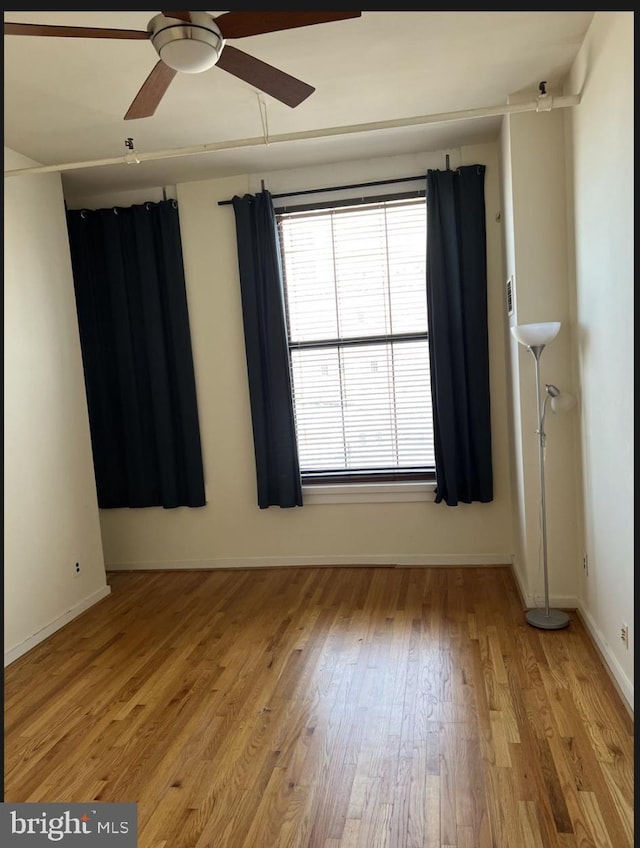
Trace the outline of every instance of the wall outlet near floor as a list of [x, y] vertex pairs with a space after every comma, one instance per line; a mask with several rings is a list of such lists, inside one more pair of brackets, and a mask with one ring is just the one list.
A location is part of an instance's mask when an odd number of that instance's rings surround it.
[[74, 569], [74, 576], [79, 576], [80, 572], [80, 564], [79, 562], [75, 562]]
[[626, 623], [622, 623], [620, 630], [620, 639], [628, 649], [628, 626]]
[[588, 555], [585, 553], [583, 556], [583, 562], [582, 560], [583, 568], [584, 570], [586, 575], [588, 575]]

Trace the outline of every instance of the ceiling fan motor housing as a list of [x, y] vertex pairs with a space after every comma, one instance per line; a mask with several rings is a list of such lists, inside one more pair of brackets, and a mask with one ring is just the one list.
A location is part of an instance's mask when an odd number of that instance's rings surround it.
[[215, 65], [219, 58], [225, 41], [220, 30], [212, 17], [205, 12], [190, 12], [191, 23], [159, 14], [150, 21], [147, 28], [151, 34], [150, 39], [159, 56], [166, 65], [178, 71], [189, 73], [199, 73]]

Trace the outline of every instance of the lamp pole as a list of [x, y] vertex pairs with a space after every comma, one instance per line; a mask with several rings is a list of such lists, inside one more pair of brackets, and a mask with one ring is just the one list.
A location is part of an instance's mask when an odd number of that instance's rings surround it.
[[537, 429], [538, 443], [541, 519], [541, 529], [543, 560], [544, 596], [545, 603], [544, 611], [538, 608], [528, 610], [526, 614], [526, 621], [533, 626], [543, 629], [561, 629], [567, 626], [570, 620], [568, 615], [564, 611], [550, 609], [549, 602], [547, 551], [547, 534], [546, 511], [544, 448], [545, 439], [543, 407], [540, 394], [540, 357], [545, 346], [544, 344], [537, 344], [527, 346], [535, 361], [536, 403], [538, 427]]

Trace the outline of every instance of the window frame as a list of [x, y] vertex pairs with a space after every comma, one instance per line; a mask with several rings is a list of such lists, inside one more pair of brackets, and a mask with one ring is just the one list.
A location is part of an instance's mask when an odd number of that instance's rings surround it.
[[[317, 496], [317, 502], [364, 502], [382, 497], [386, 500], [427, 500], [426, 495], [435, 490], [436, 477], [435, 465], [406, 469], [327, 469], [320, 471], [301, 471], [303, 490]], [[282, 237], [281, 216], [291, 213], [324, 211], [352, 206], [372, 205], [400, 200], [423, 198], [426, 205], [426, 191], [418, 190], [310, 203], [279, 206], [274, 209], [278, 234], [278, 244], [283, 257], [285, 252]], [[283, 260], [282, 267], [287, 346], [290, 368], [292, 364], [291, 355], [293, 350], [348, 347], [376, 343], [388, 343], [394, 339], [392, 335], [306, 341], [291, 341], [289, 311], [289, 304], [285, 264]], [[425, 341], [429, 344], [428, 327], [423, 333], [396, 333], [399, 341]], [[336, 497], [319, 495], [324, 488], [335, 493]], [[389, 493], [389, 498], [375, 494], [383, 490]], [[397, 498], [393, 495], [394, 489], [400, 494]]]

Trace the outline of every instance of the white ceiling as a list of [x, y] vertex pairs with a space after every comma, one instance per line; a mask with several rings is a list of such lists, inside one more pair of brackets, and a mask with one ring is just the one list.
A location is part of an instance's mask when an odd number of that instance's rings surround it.
[[[4, 36], [4, 144], [43, 164], [75, 163], [126, 156], [125, 138], [133, 138], [136, 152], [145, 153], [215, 143], [260, 139], [259, 144], [153, 161], [85, 168], [62, 172], [66, 194], [85, 194], [168, 185], [190, 180], [381, 156], [442, 150], [495, 139], [501, 118], [486, 117], [285, 142], [264, 142], [284, 134], [301, 133], [506, 104], [509, 97], [535, 99], [542, 79], [552, 93], [561, 93], [562, 83], [587, 31], [594, 12], [494, 12], [366, 11], [358, 18], [232, 40], [234, 46], [314, 86], [317, 90], [294, 110], [216, 67], [199, 74], [177, 74], [152, 118], [123, 121], [124, 113], [159, 57], [149, 41], [19, 36]], [[5, 22], [145, 29], [155, 12], [5, 12]]]

